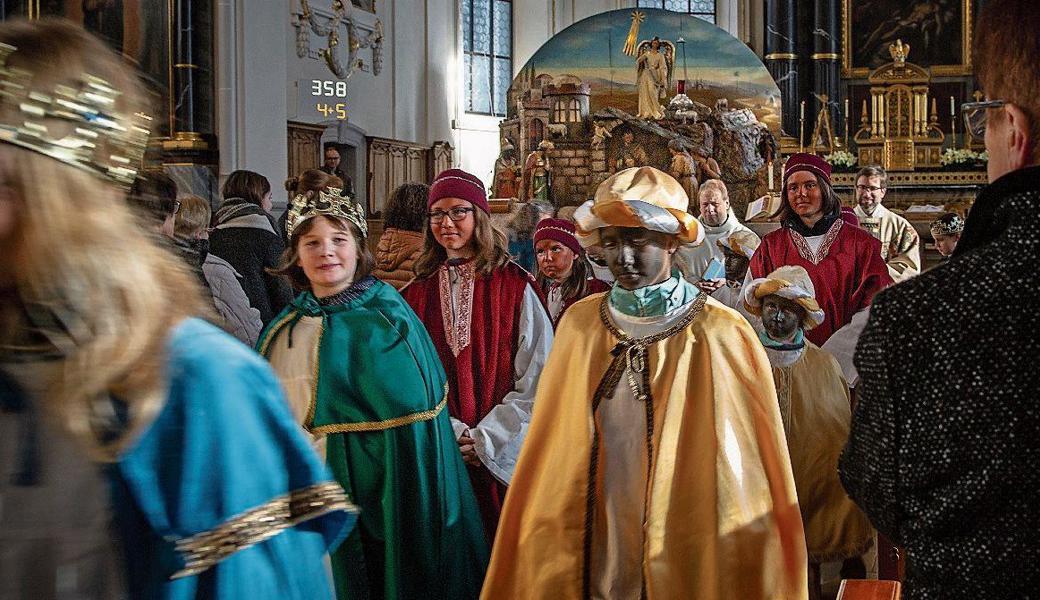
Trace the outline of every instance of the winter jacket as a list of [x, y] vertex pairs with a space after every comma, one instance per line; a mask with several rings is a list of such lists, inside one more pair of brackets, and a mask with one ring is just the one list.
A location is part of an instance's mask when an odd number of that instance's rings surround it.
[[292, 289], [287, 281], [280, 277], [268, 274], [264, 269], [276, 267], [284, 248], [282, 240], [276, 229], [275, 219], [259, 207], [238, 198], [227, 198], [215, 216], [216, 225], [210, 236], [210, 252], [230, 263], [241, 277], [241, 284], [251, 306], [258, 310], [265, 325], [293, 299]]
[[975, 199], [955, 253], [948, 262], [877, 294], [854, 357], [860, 380], [849, 441], [839, 463], [840, 478], [851, 498], [862, 507], [878, 530], [906, 549], [907, 565], [904, 596], [907, 600], [1011, 599], [1034, 597], [1040, 584], [1040, 543], [1036, 531], [1040, 520], [1040, 412], [1036, 395], [1040, 385], [1039, 312], [1036, 307], [1040, 284], [1040, 167], [1017, 170], [993, 182]]
[[254, 347], [261, 329], [262, 323], [259, 311], [251, 306], [240, 282], [241, 277], [228, 262], [210, 253], [206, 257], [202, 268], [209, 285], [218, 314], [223, 318], [225, 330], [250, 347]]
[[372, 274], [379, 279], [391, 285], [398, 290], [415, 277], [414, 264], [422, 250], [423, 242], [423, 233], [393, 228], [384, 229], [378, 243], [376, 258], [376, 268]]

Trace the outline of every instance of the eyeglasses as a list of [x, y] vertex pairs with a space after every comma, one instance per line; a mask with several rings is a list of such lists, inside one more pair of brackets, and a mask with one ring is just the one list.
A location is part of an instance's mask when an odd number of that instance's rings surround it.
[[464, 220], [469, 213], [474, 212], [474, 208], [470, 207], [456, 207], [446, 211], [442, 211], [438, 210], [429, 212], [428, 216], [430, 222], [435, 224], [443, 222], [444, 218], [447, 216], [454, 222], [458, 222]]
[[178, 213], [182, 203], [180, 199], [174, 201], [173, 211], [173, 215]]
[[885, 188], [882, 187], [865, 185], [856, 185], [856, 190], [863, 193], [872, 193], [877, 192]]
[[988, 116], [988, 109], [999, 108], [1007, 104], [1006, 100], [992, 100], [988, 101], [965, 103], [961, 105], [962, 112], [966, 129], [974, 138], [979, 139], [984, 137], [986, 129]]

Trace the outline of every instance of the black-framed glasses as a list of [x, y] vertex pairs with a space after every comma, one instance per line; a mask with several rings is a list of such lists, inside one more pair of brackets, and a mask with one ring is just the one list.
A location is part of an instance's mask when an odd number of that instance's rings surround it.
[[429, 222], [436, 224], [442, 222], [447, 215], [453, 222], [459, 222], [466, 218], [467, 214], [474, 212], [474, 208], [470, 207], [454, 207], [454, 208], [444, 211], [437, 210], [428, 212]]
[[961, 104], [961, 108], [966, 129], [974, 138], [979, 139], [983, 138], [985, 134], [988, 116], [988, 109], [999, 108], [1008, 103], [1004, 100], [991, 100], [987, 101], [975, 102]]

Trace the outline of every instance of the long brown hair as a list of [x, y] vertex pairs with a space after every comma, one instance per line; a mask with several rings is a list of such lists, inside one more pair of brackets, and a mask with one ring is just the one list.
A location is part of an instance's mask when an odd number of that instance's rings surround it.
[[[8, 261], [14, 286], [0, 295], [0, 344], [16, 347], [32, 341], [40, 322], [29, 313], [52, 315], [68, 329], [50, 340], [61, 339], [61, 374], [41, 398], [47, 411], [81, 442], [93, 459], [113, 460], [147, 428], [166, 402], [166, 346], [172, 329], [187, 316], [209, 315], [196, 278], [179, 259], [161, 248], [140, 225], [126, 204], [124, 192], [111, 182], [38, 153], [5, 144], [6, 181], [18, 210], [10, 242], [13, 260]], [[0, 41], [16, 48], [8, 63], [31, 74], [34, 89], [50, 89], [57, 84], [78, 86], [85, 73], [101, 78], [121, 92], [112, 113], [117, 119], [144, 109], [142, 87], [131, 70], [99, 40], [66, 20], [48, 19], [31, 22], [19, 20], [0, 24]], [[103, 442], [92, 424], [97, 398], [108, 395], [120, 398], [128, 408], [129, 424], [117, 438]], [[11, 115], [3, 114], [0, 120], [10, 122]]]
[[[561, 295], [564, 300], [576, 297], [581, 298], [588, 294], [588, 281], [591, 275], [591, 267], [583, 252], [575, 255], [571, 271], [567, 278], [561, 286]], [[543, 291], [547, 291], [553, 280], [542, 273], [540, 266], [537, 271], [536, 280]]]
[[[473, 214], [475, 222], [472, 240], [475, 252], [475, 271], [481, 275], [490, 275], [493, 271], [506, 265], [510, 259], [507, 236], [493, 224], [489, 215], [479, 208], [474, 207]], [[415, 263], [415, 270], [418, 280], [432, 276], [447, 259], [446, 249], [437, 242], [428, 220], [424, 230], [424, 242], [422, 251]]]
[[323, 190], [329, 187], [332, 176], [318, 169], [310, 169], [303, 172], [298, 176], [287, 179], [285, 183], [285, 187], [286, 191], [294, 195]]

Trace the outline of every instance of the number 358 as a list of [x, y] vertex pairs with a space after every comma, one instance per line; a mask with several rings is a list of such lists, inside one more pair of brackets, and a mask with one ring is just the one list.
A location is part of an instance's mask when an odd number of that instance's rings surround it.
[[315, 80], [311, 80], [311, 92], [312, 96], [329, 96], [345, 98], [347, 94], [347, 87], [345, 81]]

